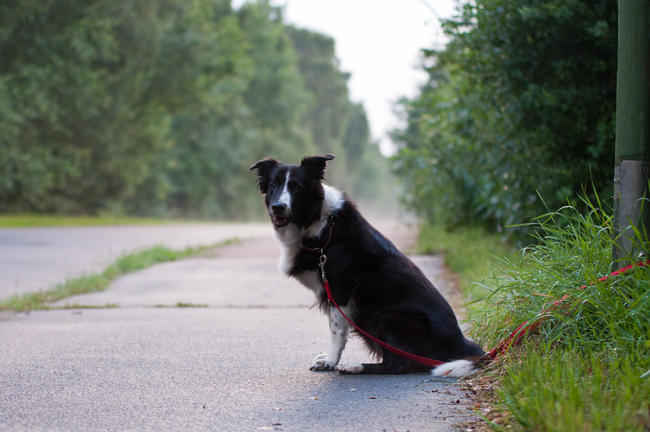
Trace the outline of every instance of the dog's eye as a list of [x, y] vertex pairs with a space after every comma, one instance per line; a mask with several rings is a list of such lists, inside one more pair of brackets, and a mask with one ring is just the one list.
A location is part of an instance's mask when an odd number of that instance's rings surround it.
[[276, 188], [276, 184], [273, 182], [269, 185], [270, 189], [274, 189]]

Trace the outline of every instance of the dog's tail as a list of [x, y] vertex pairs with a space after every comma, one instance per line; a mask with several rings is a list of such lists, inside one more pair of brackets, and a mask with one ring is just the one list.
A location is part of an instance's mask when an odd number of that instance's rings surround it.
[[467, 359], [463, 359], [446, 362], [436, 367], [431, 371], [432, 375], [437, 376], [458, 377], [462, 377], [468, 375], [481, 368], [481, 363], [480, 358], [475, 358], [474, 357]]
[[484, 352], [482, 348], [475, 343], [465, 339], [464, 351], [464, 355], [461, 354], [462, 359], [454, 360], [444, 363], [436, 367], [432, 370], [432, 374], [435, 376], [462, 377], [470, 374], [481, 368], [492, 360], [491, 354]]

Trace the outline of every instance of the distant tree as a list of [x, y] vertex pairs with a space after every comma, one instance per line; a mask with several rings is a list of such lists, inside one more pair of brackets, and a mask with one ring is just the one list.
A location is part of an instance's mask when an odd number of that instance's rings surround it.
[[348, 165], [354, 166], [361, 162], [364, 152], [367, 150], [370, 137], [369, 125], [364, 107], [360, 104], [353, 104], [350, 108], [350, 114], [347, 126], [343, 140], [343, 147], [346, 152]]
[[155, 99], [146, 98], [147, 85], [157, 53], [161, 23], [156, 20], [157, 4], [135, 4], [125, 8], [114, 2], [61, 0], [37, 2], [3, 2], [0, 6], [0, 81], [1, 105], [0, 129], [5, 132], [0, 137], [0, 163], [2, 175], [0, 182], [0, 209], [75, 212], [92, 212], [108, 207], [111, 201], [128, 200], [149, 174], [149, 165], [157, 152], [167, 147], [165, 138], [168, 121]]
[[179, 1], [167, 12], [170, 25], [161, 40], [161, 50], [152, 83], [152, 91], [165, 101], [165, 106], [171, 118], [169, 138], [173, 145], [166, 151], [159, 154], [157, 166], [166, 175], [169, 191], [167, 196], [158, 197], [145, 188], [139, 199], [131, 202], [130, 212], [149, 213], [154, 207], [180, 215], [225, 217], [239, 191], [233, 184], [239, 175], [236, 170], [241, 170], [241, 156], [248, 148], [242, 137], [252, 128], [253, 114], [248, 107], [245, 97], [253, 71], [253, 64], [248, 54], [248, 44], [228, 1], [193, 0], [189, 2]]
[[[162, 154], [161, 167], [167, 175], [171, 190], [168, 199], [162, 202], [174, 214], [195, 216], [240, 217], [257, 210], [259, 199], [250, 185], [247, 170], [253, 159], [269, 155], [281, 158], [293, 159], [309, 151], [310, 140], [299, 121], [309, 95], [304, 90], [293, 47], [285, 34], [280, 12], [265, 2], [245, 4], [237, 11], [231, 10], [227, 1], [196, 0], [188, 3], [179, 2], [173, 13], [172, 26], [165, 35], [155, 78], [156, 88], [171, 89], [168, 106], [172, 116], [170, 139], [175, 143], [169, 151]], [[133, 203], [140, 206], [148, 200], [144, 198]]]

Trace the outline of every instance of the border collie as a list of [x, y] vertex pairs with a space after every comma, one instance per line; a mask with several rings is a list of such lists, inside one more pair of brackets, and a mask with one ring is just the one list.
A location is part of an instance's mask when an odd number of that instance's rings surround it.
[[264, 195], [264, 202], [282, 249], [280, 261], [281, 271], [295, 278], [315, 294], [320, 307], [329, 317], [331, 343], [328, 353], [317, 355], [310, 369], [316, 371], [337, 370], [342, 373], [391, 374], [426, 371], [431, 368], [391, 353], [361, 334], [367, 347], [382, 362], [347, 366], [338, 365], [347, 339], [349, 325], [339, 311], [328, 303], [319, 268], [320, 249], [325, 248], [326, 259], [325, 270], [334, 300], [351, 320], [363, 330], [385, 342], [407, 352], [447, 362], [433, 370], [434, 375], [463, 376], [476, 369], [484, 352], [480, 347], [463, 336], [451, 307], [416, 265], [364, 219], [355, 206], [343, 193], [323, 183], [326, 162], [335, 159], [333, 155], [303, 157], [300, 166], [286, 164], [271, 158], [259, 160], [249, 170], [257, 170], [259, 191]]

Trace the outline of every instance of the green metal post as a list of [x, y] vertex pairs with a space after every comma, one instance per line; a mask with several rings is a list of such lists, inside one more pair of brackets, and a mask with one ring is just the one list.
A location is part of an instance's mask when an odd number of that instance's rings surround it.
[[618, 267], [625, 265], [620, 259], [648, 252], [647, 245], [635, 244], [632, 226], [642, 231], [650, 229], [650, 201], [643, 198], [648, 198], [648, 187], [650, 162], [650, 0], [619, 0], [617, 94], [614, 192], [614, 227], [617, 241], [613, 249], [613, 259]]

